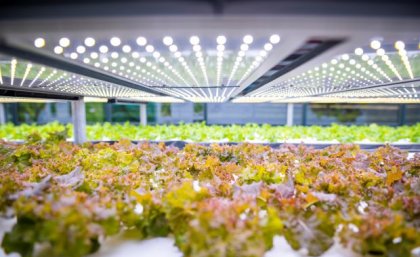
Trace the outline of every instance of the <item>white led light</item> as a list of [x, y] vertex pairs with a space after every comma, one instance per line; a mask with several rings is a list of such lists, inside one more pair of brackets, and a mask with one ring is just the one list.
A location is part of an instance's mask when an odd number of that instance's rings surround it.
[[172, 37], [168, 36], [165, 36], [163, 39], [163, 43], [167, 46], [169, 46], [173, 44], [173, 40]]
[[274, 34], [270, 36], [270, 43], [274, 44], [278, 44], [280, 41], [280, 36], [278, 34]]
[[198, 36], [191, 36], [190, 39], [190, 43], [193, 45], [195, 45], [199, 44], [200, 40]]
[[240, 47], [241, 51], [247, 51], [249, 48], [250, 47], [246, 44], [242, 44]]
[[76, 49], [76, 50], [79, 54], [83, 54], [86, 50], [87, 49], [83, 46], [78, 46]]
[[405, 43], [402, 41], [396, 41], [394, 45], [397, 50], [403, 50], [405, 47]]
[[99, 51], [102, 53], [107, 53], [109, 49], [108, 48], [107, 46], [103, 45], [99, 47]]
[[363, 49], [361, 48], [356, 48], [354, 52], [355, 52], [355, 54], [360, 56], [361, 55], [363, 54]]
[[380, 48], [381, 46], [381, 42], [377, 40], [372, 40], [370, 44], [371, 48], [375, 49], [375, 50]]
[[125, 53], [129, 53], [131, 51], [131, 47], [128, 45], [124, 45], [122, 48], [123, 52]]
[[84, 58], [83, 61], [85, 63], [90, 63], [90, 59], [88, 58]]
[[61, 46], [58, 46], [54, 47], [54, 53], [58, 54], [62, 54], [63, 52], [63, 48]]
[[98, 53], [94, 52], [93, 51], [90, 55], [91, 58], [94, 59], [98, 58], [99, 57]]
[[178, 49], [176, 45], [171, 45], [170, 47], [169, 45], [169, 50], [172, 52], [176, 52]]
[[362, 57], [363, 62], [364, 61], [368, 61], [369, 60], [369, 56], [367, 54], [363, 54]]
[[137, 52], [133, 52], [132, 55], [133, 58], [137, 58], [141, 55]]
[[225, 46], [221, 44], [219, 45], [217, 45], [217, 50], [220, 51], [224, 51], [225, 50]]
[[251, 44], [253, 41], [253, 37], [251, 35], [247, 35], [243, 37], [243, 42], [246, 44]]
[[64, 47], [68, 47], [70, 44], [70, 40], [68, 38], [64, 37], [65, 38], [61, 38], [59, 41], [60, 46]]
[[89, 47], [91, 47], [95, 45], [95, 39], [94, 39], [91, 37], [87, 37], [84, 41], [85, 45]]
[[114, 59], [118, 58], [119, 54], [116, 52], [112, 52], [111, 55], [112, 58]]
[[77, 59], [78, 55], [78, 54], [74, 52], [70, 54], [70, 58], [73, 59]]
[[201, 50], [201, 46], [199, 45], [194, 45], [193, 47], [193, 51], [197, 52]]
[[120, 45], [121, 43], [121, 39], [117, 37], [112, 37], [110, 40], [111, 45], [116, 47]]
[[45, 46], [45, 39], [41, 38], [38, 38], [34, 40], [34, 46], [38, 48], [41, 48]]
[[383, 48], [379, 48], [380, 49], [377, 49], [376, 53], [378, 54], [376, 55], [383, 56], [385, 54], [385, 50]]
[[159, 58], [160, 57], [160, 53], [155, 51], [154, 53], [153, 51], [153, 57], [155, 58]]
[[345, 60], [349, 60], [349, 58], [350, 58], [348, 54], [343, 54], [341, 57], [341, 59], [347, 61]]
[[147, 45], [145, 49], [146, 49], [146, 51], [150, 53], [154, 51], [154, 47], [151, 45]]
[[273, 47], [273, 45], [269, 43], [267, 43], [264, 45], [264, 49], [267, 51], [271, 51]]
[[147, 39], [144, 37], [139, 37], [136, 39], [136, 43], [140, 46], [145, 46], [147, 43]]
[[221, 35], [217, 37], [216, 40], [217, 44], [222, 45], [224, 45], [226, 42], [227, 41], [225, 36]]

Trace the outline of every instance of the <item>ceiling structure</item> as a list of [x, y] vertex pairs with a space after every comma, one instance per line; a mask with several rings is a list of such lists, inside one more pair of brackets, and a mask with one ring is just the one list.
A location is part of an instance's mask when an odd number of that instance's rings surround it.
[[[60, 98], [95, 97], [137, 102], [277, 102], [383, 102], [420, 103], [420, 20], [410, 1], [402, 1], [398, 6], [387, 0], [377, 4], [373, 17], [367, 9], [370, 5], [357, 0], [355, 5], [349, 1], [297, 1], [293, 3], [282, 1], [245, 1], [241, 4], [237, 1], [176, 1], [178, 6], [159, 0], [154, 3], [105, 1], [101, 4], [93, 1], [71, 3], [67, 1], [56, 2], [44, 0], [42, 5], [35, 5], [21, 1], [6, 3], [2, 8], [8, 13], [0, 19], [0, 95], [7, 96]], [[307, 7], [319, 4], [309, 11]]]

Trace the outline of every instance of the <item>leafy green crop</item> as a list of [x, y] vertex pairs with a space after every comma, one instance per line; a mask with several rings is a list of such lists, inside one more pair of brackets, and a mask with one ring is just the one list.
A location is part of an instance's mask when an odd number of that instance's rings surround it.
[[[195, 142], [206, 142], [223, 141], [236, 142], [251, 141], [274, 142], [282, 142], [286, 140], [311, 140], [326, 141], [337, 140], [340, 142], [357, 142], [361, 141], [378, 142], [396, 142], [401, 140], [416, 143], [420, 142], [420, 123], [410, 126], [391, 127], [387, 126], [381, 126], [374, 124], [367, 126], [347, 126], [334, 124], [326, 127], [316, 126], [295, 126], [289, 127], [283, 126], [259, 125], [255, 124], [223, 126], [207, 126], [203, 123], [198, 123], [174, 125], [138, 126], [127, 123], [123, 124], [115, 124], [106, 123], [87, 126], [87, 137], [91, 140], [119, 140], [124, 138], [128, 138], [134, 140], [185, 140]], [[16, 126], [9, 124], [0, 126], [0, 138], [12, 140], [22, 140], [27, 136], [37, 131], [44, 139], [50, 132], [61, 131], [67, 129], [72, 136], [72, 124], [64, 125], [55, 122], [44, 125], [27, 125], [27, 124]]]
[[176, 245], [186, 257], [262, 257], [273, 245], [274, 236], [283, 236], [294, 250], [305, 250], [311, 256], [319, 256], [329, 249], [337, 237], [341, 243], [359, 254], [391, 257], [396, 256], [409, 256], [420, 246], [420, 154], [408, 159], [407, 153], [390, 146], [382, 147], [372, 152], [363, 151], [356, 145], [335, 145], [319, 150], [303, 146], [283, 145], [278, 149], [256, 144], [243, 144], [231, 146], [214, 144], [210, 146], [190, 144], [181, 149], [150, 143], [134, 144], [128, 140], [121, 140], [113, 145], [105, 143], [76, 145], [65, 141], [62, 132], [48, 134], [45, 139], [38, 135], [32, 135], [22, 144], [0, 141], [0, 216], [17, 217], [17, 222], [10, 232], [6, 233], [1, 244], [6, 253], [19, 252], [23, 257], [40, 256], [57, 256], [82, 257], [98, 250], [104, 238], [117, 234], [134, 239], [167, 236], [174, 237]]

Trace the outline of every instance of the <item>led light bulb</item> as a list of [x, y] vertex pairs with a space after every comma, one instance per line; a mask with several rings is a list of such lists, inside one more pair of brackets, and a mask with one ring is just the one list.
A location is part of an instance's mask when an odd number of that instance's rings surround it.
[[349, 58], [350, 58], [348, 54], [343, 54], [341, 57], [342, 60], [349, 60]]
[[154, 51], [154, 47], [151, 45], [147, 45], [145, 49], [146, 49], [146, 51], [150, 53]]
[[91, 37], [87, 37], [84, 41], [85, 45], [89, 47], [91, 47], [95, 45], [95, 39], [94, 39]]
[[76, 49], [76, 50], [79, 54], [83, 54], [86, 50], [87, 49], [83, 46], [78, 46]]
[[200, 40], [198, 36], [191, 36], [190, 39], [190, 43], [193, 45], [195, 45], [199, 44]]
[[173, 40], [172, 37], [168, 36], [165, 36], [163, 39], [163, 43], [167, 46], [169, 46], [173, 44]]
[[378, 40], [372, 40], [370, 44], [370, 46], [371, 48], [376, 50], [380, 48], [381, 46], [381, 42]]
[[270, 43], [274, 44], [278, 44], [280, 41], [280, 36], [278, 34], [274, 34], [270, 36]]
[[354, 52], [355, 52], [355, 54], [360, 56], [361, 55], [363, 54], [363, 49], [361, 48], [356, 48]]
[[383, 56], [385, 54], [385, 50], [383, 48], [379, 48], [380, 49], [377, 49], [376, 53], [378, 54], [376, 55]]
[[99, 47], [99, 51], [102, 53], [107, 53], [109, 49], [108, 48], [106, 45], [103, 45]]
[[249, 48], [250, 47], [246, 44], [242, 44], [240, 47], [241, 51], [247, 51]]
[[251, 44], [253, 41], [253, 37], [251, 35], [247, 35], [243, 37], [243, 42], [246, 44]]
[[144, 37], [139, 37], [136, 39], [136, 43], [140, 46], [145, 46], [147, 43], [147, 39]]
[[68, 47], [70, 44], [70, 40], [68, 38], [64, 37], [65, 38], [61, 38], [59, 41], [60, 46], [64, 47]]
[[41, 38], [38, 38], [34, 40], [34, 46], [38, 48], [41, 48], [45, 46], [45, 39]]
[[267, 51], [271, 51], [273, 47], [273, 45], [269, 43], [267, 43], [264, 45], [264, 49]]
[[122, 47], [122, 51], [125, 53], [129, 53], [131, 51], [131, 47], [129, 45], [125, 45]]
[[58, 54], [62, 54], [64, 50], [61, 46], [57, 46], [55, 47], [54, 48], [54, 53]]
[[178, 49], [176, 45], [171, 45], [170, 47], [169, 45], [169, 50], [172, 52], [176, 52]]
[[225, 36], [221, 35], [219, 35], [216, 39], [217, 44], [222, 45], [224, 45], [226, 42], [227, 41]]
[[115, 46], [119, 46], [121, 43], [121, 39], [117, 37], [112, 37], [110, 40], [111, 45], [117, 47]]
[[197, 52], [201, 50], [201, 46], [199, 45], [194, 45], [193, 47], [193, 51]]
[[405, 49], [405, 43], [402, 41], [396, 41], [394, 45], [397, 50], [401, 50]]
[[73, 59], [77, 59], [78, 55], [78, 54], [74, 52], [70, 54], [70, 58]]

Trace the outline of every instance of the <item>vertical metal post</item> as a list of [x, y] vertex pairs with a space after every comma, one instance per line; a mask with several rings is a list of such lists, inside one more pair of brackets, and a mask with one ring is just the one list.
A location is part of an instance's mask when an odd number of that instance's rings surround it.
[[82, 96], [79, 100], [73, 101], [71, 102], [72, 110], [73, 125], [74, 135], [74, 141], [76, 144], [80, 144], [86, 142], [87, 138], [86, 137], [86, 122], [85, 103], [83, 98]]
[[19, 125], [18, 122], [19, 124], [18, 113], [18, 103], [12, 103], [11, 106], [12, 121], [14, 125]]
[[308, 104], [306, 103], [304, 103], [302, 107], [302, 125], [305, 126], [307, 125], [307, 110]]
[[145, 126], [147, 125], [147, 105], [146, 103], [142, 103], [141, 105], [140, 103], [140, 125]]
[[110, 103], [106, 103], [104, 104], [105, 120], [107, 122], [112, 122], [112, 104]]
[[208, 125], [208, 104], [206, 103], [202, 104], [204, 105], [203, 108], [204, 118], [203, 116], [205, 124]]
[[404, 125], [405, 124], [406, 110], [406, 106], [405, 104], [401, 104], [399, 107], [399, 112], [398, 116], [399, 120], [398, 122], [400, 126]]
[[287, 103], [287, 113], [286, 122], [286, 126], [292, 126], [293, 124], [293, 114], [294, 114], [293, 110], [294, 106], [293, 103]]
[[0, 125], [2, 125], [6, 123], [6, 116], [5, 107], [3, 103], [0, 103]]

